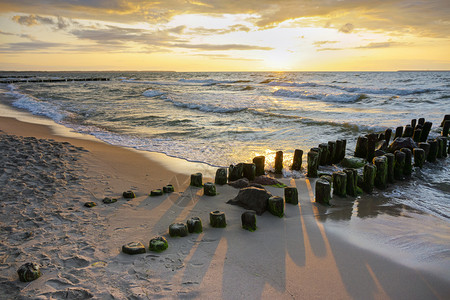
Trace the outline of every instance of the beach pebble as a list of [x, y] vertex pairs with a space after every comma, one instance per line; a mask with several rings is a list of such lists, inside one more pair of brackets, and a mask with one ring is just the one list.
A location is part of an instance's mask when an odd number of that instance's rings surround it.
[[259, 188], [255, 187], [248, 187], [240, 190], [238, 194], [235, 198], [228, 201], [227, 204], [237, 205], [249, 210], [255, 210], [256, 214], [260, 215], [266, 211], [268, 206], [268, 199], [273, 195], [264, 189]]
[[89, 202], [84, 203], [84, 206], [87, 207], [91, 208], [92, 207], [96, 206], [98, 205], [94, 202], [91, 201]]
[[116, 198], [105, 197], [102, 201], [103, 203], [108, 204], [114, 203], [118, 201], [117, 200]]
[[174, 186], [171, 184], [169, 184], [163, 187], [163, 192], [166, 193], [170, 193], [174, 192]]
[[252, 232], [256, 230], [257, 226], [256, 225], [256, 212], [251, 210], [247, 211], [245, 211], [241, 216], [242, 228], [243, 228]]
[[163, 195], [163, 191], [160, 189], [154, 189], [156, 190], [152, 190], [150, 194], [150, 196], [159, 196]]
[[412, 151], [413, 149], [418, 147], [417, 145], [411, 137], [403, 137], [395, 139], [388, 147], [388, 152], [393, 153], [397, 150], [401, 150], [403, 148], [408, 148]]
[[270, 213], [281, 218], [284, 216], [284, 199], [281, 197], [277, 196], [273, 196], [268, 199], [268, 209]]
[[210, 212], [210, 225], [215, 228], [222, 228], [226, 227], [226, 220], [225, 213], [220, 211], [212, 211], [214, 212]]
[[36, 263], [29, 263], [29, 262], [24, 264], [19, 268], [17, 272], [19, 276], [20, 281], [25, 282], [29, 282], [34, 280], [40, 277], [41, 275], [40, 266]]
[[184, 237], [188, 235], [188, 230], [186, 224], [182, 223], [174, 223], [169, 226], [169, 235], [172, 237]]
[[132, 199], [130, 198], [135, 198], [136, 196], [134, 192], [132, 191], [126, 191], [124, 192], [123, 193], [123, 198]]
[[153, 238], [152, 238], [149, 243], [149, 250], [152, 251], [157, 252], [161, 252], [167, 249], [168, 248], [168, 244], [167, 240], [163, 237], [162, 236], [158, 236]]
[[193, 217], [187, 220], [187, 226], [189, 233], [200, 233], [203, 231], [202, 228], [202, 222], [200, 218], [198, 217]]
[[140, 242], [131, 242], [127, 244], [122, 246], [122, 250], [124, 253], [132, 255], [137, 254], [145, 253], [145, 246]]

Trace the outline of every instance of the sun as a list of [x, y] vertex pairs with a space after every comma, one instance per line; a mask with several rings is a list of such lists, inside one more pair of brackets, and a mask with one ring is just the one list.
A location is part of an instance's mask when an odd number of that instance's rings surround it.
[[296, 58], [294, 54], [291, 51], [282, 49], [276, 49], [267, 52], [264, 58], [265, 65], [268, 70], [275, 71], [280, 71], [293, 70]]

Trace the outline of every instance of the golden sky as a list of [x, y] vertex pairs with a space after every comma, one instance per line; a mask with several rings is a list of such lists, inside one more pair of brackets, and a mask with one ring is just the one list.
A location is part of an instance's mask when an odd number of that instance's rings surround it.
[[450, 70], [450, 0], [421, 0], [413, 1], [391, 0], [273, 0], [225, 1], [165, 0], [161, 1], [113, 0], [24, 0], [8, 1], [0, 0], [0, 70], [161, 70], [184, 71], [359, 71], [432, 70]]

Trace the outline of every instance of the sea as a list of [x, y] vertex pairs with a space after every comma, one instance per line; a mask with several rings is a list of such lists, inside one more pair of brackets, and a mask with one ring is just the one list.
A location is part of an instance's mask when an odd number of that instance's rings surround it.
[[[267, 170], [273, 168], [275, 152], [281, 150], [284, 154], [284, 177], [304, 177], [304, 171], [298, 172], [289, 170], [295, 148], [306, 152], [322, 143], [339, 139], [347, 139], [346, 156], [353, 155], [358, 136], [382, 131], [410, 124], [412, 119], [424, 118], [434, 124], [429, 137], [439, 136], [442, 130], [439, 126], [445, 114], [450, 114], [450, 72], [260, 72], [131, 72], [0, 72], [0, 80], [14, 79], [20, 82], [0, 84], [0, 93], [7, 97], [10, 105], [50, 119], [77, 132], [91, 135], [107, 143], [146, 151], [163, 153], [169, 156], [219, 167], [241, 162], [251, 162], [254, 156], [266, 155]], [[404, 251], [413, 257], [413, 261], [431, 262], [450, 267], [450, 157], [415, 170], [411, 179], [382, 191], [375, 191], [371, 213], [364, 213], [364, 197], [354, 203], [347, 219], [353, 219], [360, 228], [367, 227], [363, 233], [357, 230], [343, 231], [352, 236], [371, 232], [369, 240], [387, 245], [400, 253]], [[108, 81], [72, 81], [78, 78], [106, 78]], [[340, 215], [334, 219], [332, 210], [329, 214], [337, 229], [342, 221]], [[420, 228], [412, 222], [404, 221], [407, 217], [422, 224]], [[55, 82], [34, 82], [41, 79], [64, 80]], [[307, 159], [305, 154], [303, 160], [304, 167]], [[371, 222], [363, 222], [370, 217]]]

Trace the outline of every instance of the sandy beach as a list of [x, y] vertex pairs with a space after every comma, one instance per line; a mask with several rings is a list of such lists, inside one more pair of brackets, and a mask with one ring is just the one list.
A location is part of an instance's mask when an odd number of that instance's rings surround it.
[[[53, 127], [21, 121], [16, 118], [0, 117], [0, 144], [1, 150], [0, 185], [2, 197], [0, 208], [0, 299], [144, 299], [167, 298], [234, 299], [446, 299], [450, 293], [450, 279], [441, 273], [409, 266], [399, 262], [397, 256], [382, 255], [383, 251], [344, 237], [349, 226], [344, 215], [353, 211], [338, 209], [338, 213], [314, 202], [314, 179], [279, 179], [287, 185], [296, 186], [299, 192], [299, 205], [285, 204], [285, 216], [280, 219], [267, 212], [257, 218], [257, 230], [252, 233], [241, 228], [241, 216], [243, 208], [226, 204], [228, 200], [234, 198], [239, 190], [228, 185], [217, 186], [218, 196], [205, 196], [202, 189], [189, 186], [189, 173], [205, 172], [204, 182], [211, 180], [212, 168], [199, 164], [181, 162], [170, 158], [158, 159], [161, 155], [151, 156], [129, 149], [117, 147], [79, 135], [62, 134]], [[180, 238], [171, 238], [168, 233], [170, 223], [183, 222], [194, 215], [203, 219], [203, 233]], [[16, 271], [25, 262], [36, 262], [41, 266], [42, 276], [29, 283], [20, 282]], [[148, 251], [149, 239], [159, 235], [166, 236], [170, 247], [160, 254]], [[216, 210], [225, 211], [228, 225], [223, 230], [209, 226], [209, 212]], [[131, 241], [141, 241], [147, 248], [146, 254], [130, 255], [122, 253], [121, 246]], [[156, 197], [148, 197], [149, 191], [173, 184], [176, 192]], [[138, 196], [132, 200], [122, 199], [122, 191], [133, 190]], [[267, 186], [272, 195], [283, 196], [283, 189]], [[110, 204], [101, 203], [104, 197], [118, 198], [118, 202]], [[327, 218], [342, 219], [337, 230]], [[86, 201], [95, 201], [97, 206], [90, 208], [83, 206]], [[360, 208], [360, 214], [377, 208], [369, 206]]]

